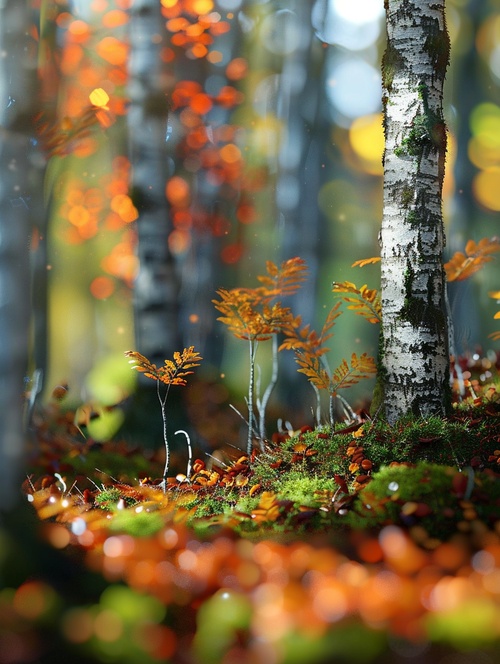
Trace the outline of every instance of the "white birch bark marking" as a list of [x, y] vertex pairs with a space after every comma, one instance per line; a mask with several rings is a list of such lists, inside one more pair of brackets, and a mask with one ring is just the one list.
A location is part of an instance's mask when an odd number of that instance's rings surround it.
[[381, 358], [386, 416], [390, 423], [409, 411], [420, 415], [445, 414], [448, 394], [449, 360], [444, 276], [442, 254], [445, 242], [442, 219], [441, 201], [446, 145], [446, 133], [442, 109], [443, 88], [449, 53], [449, 43], [444, 14], [444, 0], [386, 0], [388, 42], [383, 64], [385, 127], [386, 144], [384, 158], [384, 209], [381, 233], [381, 285], [383, 317]]

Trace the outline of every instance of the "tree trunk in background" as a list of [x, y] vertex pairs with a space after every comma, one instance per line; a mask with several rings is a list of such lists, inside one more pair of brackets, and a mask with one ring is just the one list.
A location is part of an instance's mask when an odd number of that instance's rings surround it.
[[381, 352], [381, 367], [386, 417], [390, 423], [408, 412], [424, 416], [435, 414], [442, 415], [448, 410], [449, 394], [449, 356], [443, 263], [444, 233], [442, 219], [441, 200], [446, 148], [446, 132], [442, 107], [444, 79], [449, 59], [449, 43], [444, 14], [444, 0], [386, 0], [387, 26], [387, 49], [382, 63], [383, 79], [384, 124], [386, 143], [384, 158], [384, 208], [381, 235], [381, 279], [383, 318]]
[[22, 415], [24, 380], [27, 369], [30, 304], [30, 268], [29, 261], [31, 184], [30, 177], [32, 170], [30, 160], [33, 123], [33, 102], [36, 97], [36, 68], [35, 47], [29, 34], [30, 20], [29, 2], [21, 0], [3, 0], [0, 4], [0, 52], [5, 55], [0, 60], [0, 321], [0, 411], [1, 415], [0, 438], [0, 505], [2, 509], [11, 507], [18, 493], [24, 446]]
[[[488, 10], [488, 5], [481, 0], [469, 0], [462, 9], [468, 20], [461, 19], [460, 46], [454, 54], [449, 73], [449, 100], [456, 108], [456, 114], [453, 120], [453, 128], [456, 139], [456, 157], [454, 161], [454, 176], [455, 184], [448, 233], [447, 260], [457, 251], [462, 251], [467, 241], [478, 233], [477, 223], [481, 214], [473, 195], [472, 184], [477, 170], [469, 158], [468, 153], [472, 133], [470, 124], [472, 112], [484, 94], [484, 83], [481, 69], [487, 65], [478, 55], [474, 39], [479, 32], [484, 15]], [[454, 327], [454, 349], [449, 349], [457, 355], [473, 350], [471, 340], [477, 341], [481, 336], [480, 300], [477, 291], [479, 285], [471, 279], [448, 283], [448, 291]], [[465, 51], [462, 45], [464, 40], [467, 45]]]
[[179, 347], [178, 318], [178, 282], [173, 259], [168, 248], [169, 222], [165, 188], [169, 173], [166, 139], [168, 116], [167, 75], [161, 53], [165, 43], [165, 21], [161, 14], [161, 3], [157, 0], [134, 0], [130, 9], [129, 107], [128, 118], [130, 149], [132, 168], [132, 198], [139, 212], [138, 227], [138, 256], [140, 263], [134, 294], [134, 306], [137, 348], [152, 361], [159, 365]]

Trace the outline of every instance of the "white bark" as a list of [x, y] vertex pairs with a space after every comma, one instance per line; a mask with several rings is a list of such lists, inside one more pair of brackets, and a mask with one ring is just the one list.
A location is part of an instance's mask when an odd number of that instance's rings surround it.
[[161, 6], [159, 0], [134, 0], [130, 9], [130, 23], [129, 98], [128, 124], [132, 167], [132, 196], [139, 213], [138, 227], [138, 255], [140, 266], [134, 290], [134, 303], [137, 345], [141, 352], [157, 365], [178, 348], [178, 286], [174, 263], [168, 247], [168, 237], [170, 230], [165, 188], [169, 173], [166, 139], [168, 116], [168, 101], [167, 97], [168, 75], [161, 57], [161, 51], [166, 39], [165, 21], [161, 15]]
[[386, 144], [384, 158], [384, 209], [381, 233], [381, 281], [383, 318], [381, 358], [385, 408], [388, 421], [392, 422], [409, 411], [419, 415], [444, 414], [447, 408], [449, 360], [445, 290], [442, 254], [445, 242], [442, 219], [441, 200], [446, 144], [446, 133], [442, 109], [443, 88], [449, 53], [449, 44], [444, 15], [444, 0], [386, 0], [388, 42], [383, 64], [385, 130]]

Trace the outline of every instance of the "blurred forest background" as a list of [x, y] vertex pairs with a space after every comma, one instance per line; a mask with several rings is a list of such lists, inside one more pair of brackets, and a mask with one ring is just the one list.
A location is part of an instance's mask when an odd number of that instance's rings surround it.
[[[212, 445], [221, 432], [240, 427], [238, 417], [225, 406], [223, 418], [213, 418], [222, 403], [242, 401], [246, 389], [248, 348], [225, 332], [212, 303], [216, 289], [255, 285], [267, 262], [301, 256], [309, 267], [309, 280], [289, 304], [318, 330], [332, 305], [331, 281], [348, 280], [378, 288], [378, 265], [351, 269], [354, 260], [377, 255], [382, 203], [381, 57], [385, 46], [384, 0], [39, 0], [33, 3], [31, 39], [37, 62], [39, 91], [30, 98], [37, 121], [30, 126], [30, 157], [38, 176], [10, 202], [13, 208], [28, 208], [33, 229], [30, 252], [33, 274], [31, 389], [39, 376], [46, 402], [56, 386], [69, 386], [68, 402], [105, 407], [124, 401], [133, 391], [136, 377], [122, 353], [134, 348], [158, 363], [191, 344], [205, 358], [186, 399], [202, 438]], [[446, 117], [450, 134], [444, 205], [449, 256], [468, 240], [499, 235], [500, 189], [500, 0], [447, 0], [447, 16], [453, 51], [446, 89]], [[495, 305], [487, 291], [499, 288], [496, 267], [487, 267], [471, 281], [455, 284], [451, 292], [458, 351], [473, 353], [479, 346], [488, 349]], [[299, 410], [309, 414], [314, 395], [290, 356], [283, 361], [275, 415], [300, 426]], [[333, 367], [353, 352], [377, 354], [377, 329], [356, 316], [343, 315], [330, 342]], [[113, 408], [90, 433], [97, 438], [112, 435], [125, 416], [125, 409]], [[369, 398], [371, 383], [365, 382], [348, 396], [354, 406]], [[267, 350], [263, 343], [258, 359], [266, 382]], [[160, 418], [153, 395], [151, 417]], [[43, 202], [33, 182], [43, 183]]]

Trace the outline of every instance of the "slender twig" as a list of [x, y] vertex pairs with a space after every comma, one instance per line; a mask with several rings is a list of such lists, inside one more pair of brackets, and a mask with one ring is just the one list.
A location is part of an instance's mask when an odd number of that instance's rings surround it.
[[359, 418], [353, 410], [351, 406], [343, 396], [337, 393], [337, 397], [341, 403], [342, 407], [343, 407], [344, 413], [348, 419], [349, 422], [355, 422], [359, 420]]
[[179, 430], [175, 432], [175, 435], [181, 433], [185, 435], [188, 449], [188, 460], [186, 474], [188, 481], [190, 480], [191, 471], [192, 467], [192, 448], [190, 438], [188, 434], [185, 430]]
[[261, 449], [263, 452], [264, 446], [264, 441], [266, 436], [265, 423], [265, 415], [268, 402], [271, 395], [276, 385], [278, 378], [278, 337], [276, 332], [272, 337], [272, 373], [270, 381], [268, 384], [261, 400], [257, 400], [257, 407], [259, 415], [259, 436]]
[[253, 409], [254, 388], [255, 376], [255, 360], [257, 347], [257, 343], [254, 339], [249, 339], [249, 358], [250, 362], [249, 379], [248, 402], [247, 404], [248, 408], [248, 426], [247, 449], [248, 456], [250, 456], [252, 451], [253, 437], [253, 416], [254, 418]]
[[334, 401], [335, 395], [331, 393], [329, 395], [329, 414], [330, 424], [333, 429], [335, 424]]
[[315, 384], [311, 382], [310, 384], [314, 391], [316, 396], [316, 407], [315, 416], [316, 426], [319, 426], [321, 422], [321, 394], [319, 389]]
[[168, 471], [170, 463], [170, 452], [167, 431], [167, 421], [166, 404], [169, 392], [170, 385], [167, 385], [163, 398], [161, 394], [160, 380], [157, 380], [157, 394], [161, 409], [163, 428], [163, 438], [166, 452], [166, 456], [162, 482], [161, 485], [164, 492], [166, 492]]

